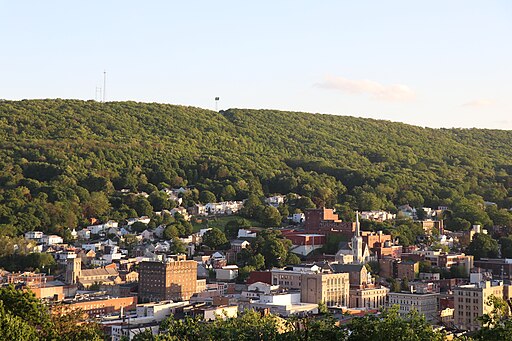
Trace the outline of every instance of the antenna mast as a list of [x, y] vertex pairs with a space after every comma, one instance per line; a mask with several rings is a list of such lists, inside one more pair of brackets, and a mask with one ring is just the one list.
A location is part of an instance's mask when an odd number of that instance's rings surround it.
[[97, 101], [101, 101], [102, 99], [102, 88], [97, 86], [96, 89], [95, 96], [95, 100]]
[[103, 86], [103, 102], [107, 101], [106, 100], [106, 70], [104, 70], [103, 75], [104, 73]]

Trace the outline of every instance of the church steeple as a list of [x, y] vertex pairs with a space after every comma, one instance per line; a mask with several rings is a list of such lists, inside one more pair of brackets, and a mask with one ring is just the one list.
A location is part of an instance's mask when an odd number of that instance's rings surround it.
[[360, 235], [359, 211], [356, 211], [356, 230], [354, 235], [352, 239], [352, 249], [354, 261], [354, 263], [359, 264], [363, 263], [363, 241], [361, 236]]
[[359, 217], [359, 213], [360, 212], [356, 211], [356, 229], [355, 234], [356, 236], [360, 236], [360, 228]]

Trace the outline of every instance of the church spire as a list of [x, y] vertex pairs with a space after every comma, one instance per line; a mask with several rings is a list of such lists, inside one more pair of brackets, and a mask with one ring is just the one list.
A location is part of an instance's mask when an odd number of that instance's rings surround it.
[[356, 236], [360, 236], [360, 228], [359, 217], [359, 213], [360, 212], [356, 211], [356, 229], [355, 234]]

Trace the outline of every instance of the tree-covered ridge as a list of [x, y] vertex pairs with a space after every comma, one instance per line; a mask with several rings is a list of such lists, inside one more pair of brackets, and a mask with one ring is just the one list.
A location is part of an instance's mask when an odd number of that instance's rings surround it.
[[[124, 188], [151, 192], [158, 187], [192, 185], [200, 192], [211, 191], [219, 199], [246, 199], [250, 194], [295, 193], [309, 198], [318, 206], [329, 206], [344, 203], [352, 208], [396, 210], [397, 205], [408, 203], [414, 206], [436, 206], [442, 204], [464, 207], [465, 202], [459, 201], [471, 194], [470, 201], [477, 204], [486, 200], [496, 202], [499, 208], [512, 207], [512, 131], [469, 129], [432, 129], [385, 121], [342, 116], [263, 110], [231, 109], [219, 113], [198, 108], [154, 103], [55, 100], [0, 101], [0, 225], [13, 226], [19, 231], [44, 227], [55, 227], [54, 231], [72, 226], [88, 216], [121, 218], [139, 212], [135, 198], [116, 198], [114, 190]], [[472, 223], [489, 218], [464, 216], [454, 215]], [[199, 201], [198, 192], [187, 197], [186, 204]]]

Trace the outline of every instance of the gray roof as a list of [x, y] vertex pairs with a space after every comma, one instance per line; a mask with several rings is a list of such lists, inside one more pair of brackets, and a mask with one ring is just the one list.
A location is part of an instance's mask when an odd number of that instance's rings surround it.
[[330, 264], [330, 265], [334, 272], [338, 273], [349, 272], [360, 272], [364, 266], [363, 264]]

